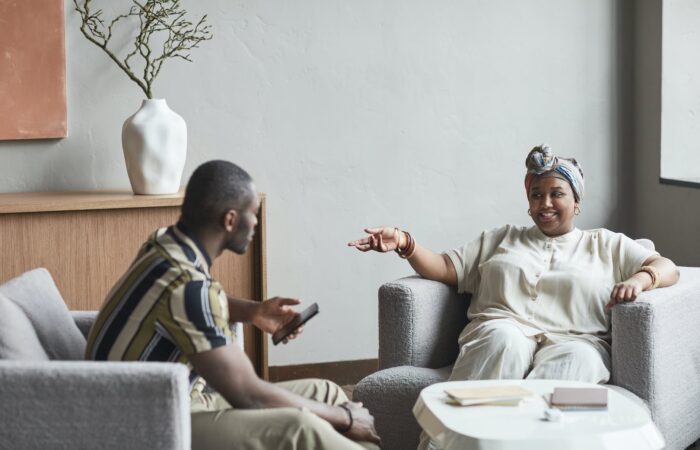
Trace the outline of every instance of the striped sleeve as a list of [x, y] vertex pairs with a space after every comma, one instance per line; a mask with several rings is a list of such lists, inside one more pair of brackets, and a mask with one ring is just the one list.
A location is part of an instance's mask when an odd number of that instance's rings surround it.
[[178, 288], [178, 292], [173, 292], [171, 299], [171, 320], [164, 324], [184, 354], [191, 354], [203, 352], [220, 346], [232, 344], [233, 337], [228, 324], [228, 309], [226, 297], [219, 284], [206, 280], [198, 280], [189, 282]]

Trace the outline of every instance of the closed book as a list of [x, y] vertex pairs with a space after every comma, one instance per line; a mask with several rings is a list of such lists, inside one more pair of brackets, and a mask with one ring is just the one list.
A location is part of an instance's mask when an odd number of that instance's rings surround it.
[[561, 409], [602, 409], [607, 408], [608, 398], [608, 392], [606, 388], [574, 388], [563, 387], [554, 389], [550, 402], [551, 406]]
[[449, 389], [445, 391], [448, 397], [448, 402], [454, 404], [463, 406], [482, 405], [517, 406], [523, 398], [533, 395], [530, 391], [518, 386], [489, 386], [485, 387], [473, 388]]

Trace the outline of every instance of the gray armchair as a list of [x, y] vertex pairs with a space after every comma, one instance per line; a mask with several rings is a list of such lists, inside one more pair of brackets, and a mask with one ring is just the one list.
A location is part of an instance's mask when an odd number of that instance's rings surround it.
[[[700, 302], [700, 268], [681, 267], [681, 280], [674, 286], [643, 293], [636, 302], [615, 307], [612, 316], [612, 382], [619, 391], [623, 388], [640, 398], [648, 407], [655, 422], [664, 436], [669, 450], [682, 450], [700, 437]], [[379, 289], [379, 371], [365, 378], [355, 387], [354, 398], [364, 403], [374, 415], [383, 450], [411, 450], [417, 447], [420, 429], [412, 414], [412, 408], [420, 391], [426, 386], [447, 380], [458, 352], [457, 337], [467, 322], [466, 313], [470, 296], [460, 295], [446, 285], [413, 276], [385, 284]]]
[[[131, 362], [48, 361], [0, 360], [0, 448], [40, 449], [44, 448], [105, 449], [190, 449], [189, 371], [183, 364]], [[72, 313], [79, 327], [86, 331], [94, 319], [95, 313]]]
[[191, 445], [189, 372], [185, 365], [170, 363], [132, 362], [98, 362], [82, 360], [86, 344], [86, 335], [96, 316], [96, 312], [69, 312], [49, 273], [43, 269], [36, 269], [0, 285], [0, 449], [25, 449], [68, 448], [73, 449], [188, 450]]

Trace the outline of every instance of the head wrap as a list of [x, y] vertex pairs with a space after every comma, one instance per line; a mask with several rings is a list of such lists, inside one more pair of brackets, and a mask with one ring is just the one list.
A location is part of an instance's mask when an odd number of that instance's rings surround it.
[[526, 159], [527, 173], [525, 179], [525, 188], [528, 195], [533, 179], [537, 176], [557, 176], [567, 181], [570, 185], [573, 191], [576, 202], [580, 202], [584, 194], [584, 181], [582, 169], [578, 163], [574, 158], [565, 158], [554, 156], [549, 146], [544, 144], [532, 148]]

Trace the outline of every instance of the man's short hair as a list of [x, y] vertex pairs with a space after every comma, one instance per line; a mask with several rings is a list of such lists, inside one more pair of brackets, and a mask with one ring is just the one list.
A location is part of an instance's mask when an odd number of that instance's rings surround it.
[[181, 211], [183, 221], [192, 226], [199, 227], [217, 223], [227, 211], [233, 209], [239, 211], [247, 207], [254, 196], [252, 177], [244, 170], [235, 164], [221, 160], [213, 160], [200, 165], [193, 173], [187, 185]]

